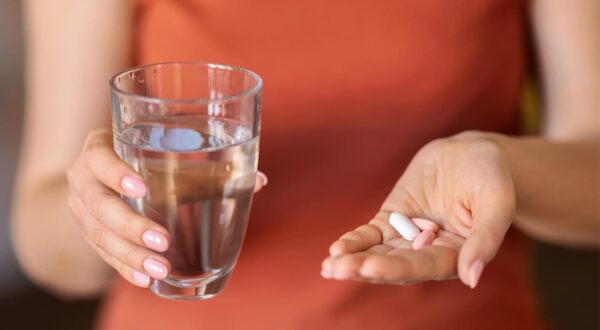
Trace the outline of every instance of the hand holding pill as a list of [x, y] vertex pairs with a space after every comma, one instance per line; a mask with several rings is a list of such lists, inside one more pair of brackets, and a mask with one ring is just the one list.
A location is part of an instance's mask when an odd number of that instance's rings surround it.
[[415, 239], [421, 232], [418, 227], [414, 224], [412, 220], [407, 217], [403, 214], [398, 212], [393, 212], [390, 214], [389, 221], [391, 226], [405, 239], [409, 241], [414, 241]]
[[419, 151], [382, 205], [380, 210], [371, 221], [343, 235], [330, 246], [330, 255], [322, 263], [322, 277], [341, 280], [346, 279], [379, 283], [402, 284], [425, 280], [437, 280], [459, 278], [466, 285], [474, 289], [479, 282], [485, 265], [492, 260], [513, 220], [515, 209], [515, 193], [509, 169], [501, 150], [492, 142], [476, 138], [473, 134], [463, 134], [451, 138], [433, 141]]
[[401, 213], [395, 212], [391, 212], [389, 220], [391, 226], [405, 239], [413, 242], [412, 245], [413, 249], [417, 250], [427, 245], [430, 245], [435, 237], [435, 231], [439, 227], [435, 223], [425, 219], [418, 219], [420, 218], [410, 219]]

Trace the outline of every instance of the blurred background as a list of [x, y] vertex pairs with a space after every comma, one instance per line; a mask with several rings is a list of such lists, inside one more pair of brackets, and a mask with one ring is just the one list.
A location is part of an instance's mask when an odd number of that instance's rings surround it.
[[23, 110], [23, 64], [24, 60], [23, 37], [20, 0], [0, 0], [0, 171], [0, 325], [0, 329], [79, 329], [91, 329], [97, 301], [64, 302], [33, 286], [20, 270], [11, 247], [9, 222], [11, 189], [18, 158]]
[[[11, 189], [18, 157], [23, 111], [23, 69], [24, 55], [20, 0], [0, 0], [0, 109], [2, 116], [0, 120], [0, 320], [2, 329], [91, 329], [98, 301], [63, 301], [50, 295], [35, 287], [28, 281], [20, 270], [11, 247], [9, 223]], [[538, 292], [541, 310], [554, 329], [600, 329], [600, 254], [594, 251], [578, 251], [552, 246], [537, 242], [532, 242], [534, 253], [532, 263], [534, 278]]]

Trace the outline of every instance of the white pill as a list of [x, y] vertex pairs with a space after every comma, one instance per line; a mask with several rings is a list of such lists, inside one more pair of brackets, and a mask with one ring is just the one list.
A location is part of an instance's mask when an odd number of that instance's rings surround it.
[[392, 227], [406, 240], [412, 241], [419, 235], [420, 231], [412, 221], [407, 217], [403, 214], [396, 212], [392, 212], [389, 218], [389, 222]]

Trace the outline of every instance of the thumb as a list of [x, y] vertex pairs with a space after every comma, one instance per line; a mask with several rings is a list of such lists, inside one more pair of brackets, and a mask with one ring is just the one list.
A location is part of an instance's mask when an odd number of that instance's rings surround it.
[[514, 217], [514, 199], [507, 198], [502, 202], [495, 197], [494, 202], [487, 205], [483, 205], [472, 211], [473, 217], [473, 224], [471, 228], [471, 232], [465, 241], [459, 253], [458, 264], [458, 275], [462, 282], [472, 288], [476, 288], [484, 268], [495, 256]]

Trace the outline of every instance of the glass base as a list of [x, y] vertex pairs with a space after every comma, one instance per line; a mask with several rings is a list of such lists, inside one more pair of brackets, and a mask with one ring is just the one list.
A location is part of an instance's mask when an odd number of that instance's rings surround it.
[[172, 300], [206, 300], [215, 297], [223, 291], [228, 280], [232, 272], [228, 272], [225, 274], [219, 274], [211, 277], [200, 279], [185, 279], [181, 280], [168, 278], [164, 280], [155, 280], [152, 284], [150, 288], [155, 295]]

